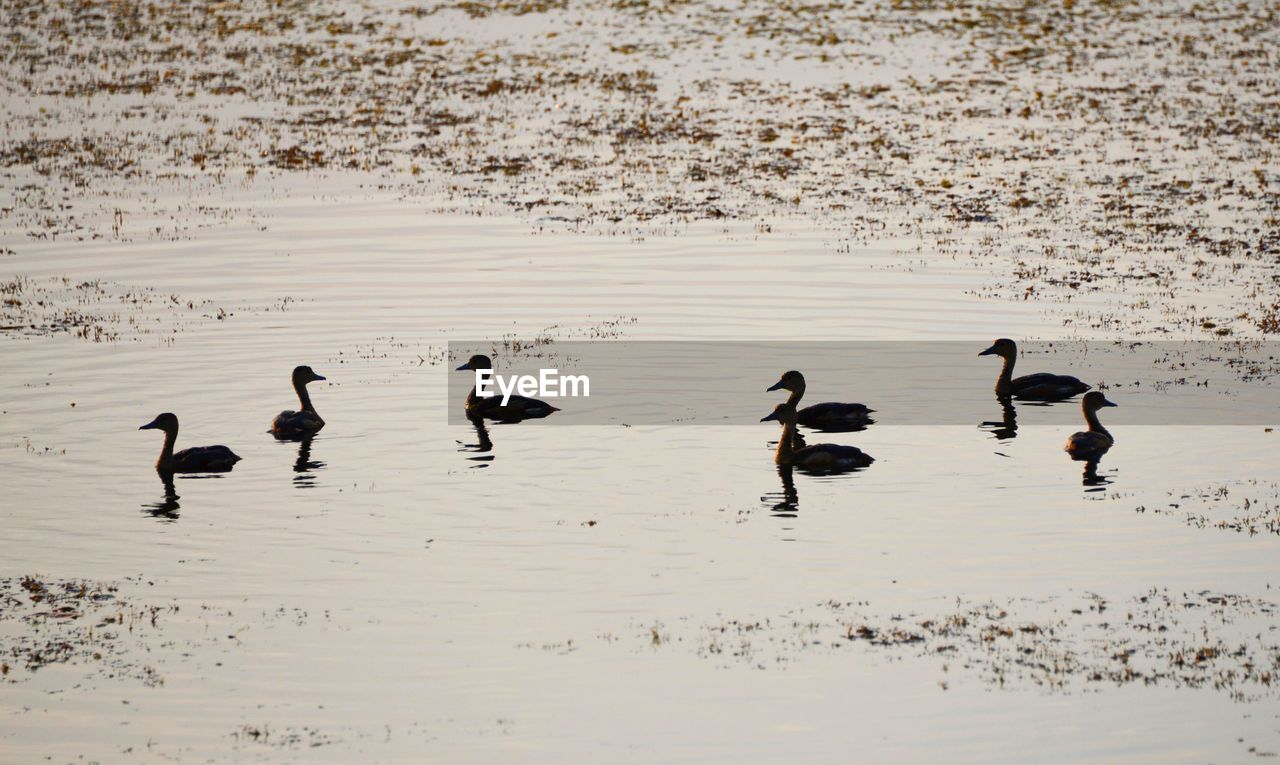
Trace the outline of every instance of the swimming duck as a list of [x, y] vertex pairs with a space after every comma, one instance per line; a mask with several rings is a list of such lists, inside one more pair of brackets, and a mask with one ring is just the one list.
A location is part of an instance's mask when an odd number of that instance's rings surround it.
[[[530, 419], [544, 418], [560, 409], [540, 400], [518, 395], [511, 395], [504, 406], [501, 396], [482, 397], [478, 395], [474, 386], [466, 399], [466, 413], [469, 418], [479, 417], [509, 423]], [[472, 356], [467, 362], [459, 366], [456, 371], [493, 370], [493, 364], [489, 357], [477, 354]]]
[[310, 366], [303, 365], [295, 368], [292, 374], [292, 383], [301, 405], [301, 411], [284, 410], [276, 416], [272, 423], [270, 431], [277, 439], [295, 439], [312, 435], [324, 427], [325, 423], [315, 410], [306, 387], [308, 383], [327, 379], [315, 373]]
[[[853, 403], [823, 402], [797, 410], [797, 423], [814, 429], [831, 432], [845, 432], [863, 429], [873, 422], [869, 415], [874, 411], [863, 404]], [[783, 389], [791, 392], [787, 402], [793, 408], [797, 407], [806, 390], [805, 377], [798, 371], [792, 370], [783, 374], [778, 382], [768, 388], [768, 392]]]
[[1017, 378], [1012, 377], [1017, 355], [1017, 347], [1015, 342], [1007, 337], [996, 340], [990, 347], [977, 355], [1000, 355], [1003, 359], [1003, 366], [995, 387], [996, 396], [1013, 396], [1022, 400], [1056, 401], [1072, 397], [1088, 390], [1092, 387], [1072, 376], [1043, 373], [1038, 373]]
[[762, 418], [760, 422], [779, 421], [783, 426], [783, 431], [778, 443], [775, 459], [776, 464], [793, 466], [804, 470], [818, 472], [838, 472], [867, 467], [874, 462], [873, 458], [855, 447], [831, 444], [816, 444], [796, 449], [794, 442], [797, 412], [790, 403], [783, 403], [776, 406], [772, 413]]
[[1118, 406], [1107, 399], [1101, 391], [1091, 391], [1082, 398], [1082, 410], [1089, 430], [1071, 434], [1064, 447], [1074, 460], [1095, 461], [1108, 451], [1114, 443], [1114, 439], [1098, 420], [1097, 412], [1100, 408]]
[[162, 451], [156, 465], [158, 471], [165, 473], [213, 472], [228, 472], [241, 458], [224, 445], [188, 448], [175, 453], [173, 450], [179, 427], [177, 416], [171, 413], [162, 413], [151, 422], [140, 427], [139, 430], [152, 429], [160, 429], [166, 434]]

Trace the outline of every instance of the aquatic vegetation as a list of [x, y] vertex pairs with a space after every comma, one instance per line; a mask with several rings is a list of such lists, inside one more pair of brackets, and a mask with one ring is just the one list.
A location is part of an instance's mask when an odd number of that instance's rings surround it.
[[[15, 25], [0, 41], [0, 57], [14, 72], [5, 109], [12, 137], [0, 143], [0, 172], [16, 193], [2, 226], [31, 237], [183, 236], [188, 227], [215, 224], [236, 211], [168, 208], [120, 186], [125, 181], [220, 184], [261, 174], [350, 172], [374, 174], [388, 188], [500, 208], [574, 230], [674, 232], [688, 220], [803, 218], [853, 243], [902, 226], [920, 237], [934, 263], [961, 258], [993, 273], [985, 298], [1045, 301], [1069, 327], [1151, 334], [1185, 332], [1212, 337], [1273, 332], [1280, 179], [1275, 151], [1280, 129], [1274, 50], [1280, 22], [1267, 4], [1066, 4], [888, 2], [849, 6], [749, 0], [734, 7], [680, 2], [432, 2], [405, 9], [320, 4], [219, 2], [115, 7], [110, 14], [85, 3], [7, 0], [2, 9]], [[119, 215], [165, 220], [155, 232], [120, 224]], [[1198, 295], [1226, 290], [1234, 302], [1218, 307]]]
[[728, 618], [710, 623], [684, 618], [676, 629], [666, 624], [638, 627], [637, 641], [651, 649], [675, 645], [686, 645], [698, 655], [719, 662], [742, 663], [758, 669], [782, 669], [813, 652], [881, 652], [893, 660], [905, 654], [933, 660], [942, 674], [941, 687], [972, 678], [1000, 688], [1036, 687], [1048, 692], [1081, 692], [1098, 685], [1116, 686], [1128, 684], [1214, 689], [1241, 700], [1275, 697], [1280, 690], [1280, 636], [1274, 623], [1277, 605], [1241, 596], [1208, 592], [1182, 593], [1159, 588], [1116, 602], [1092, 593], [1058, 597], [1039, 603], [1022, 600], [972, 602], [957, 598], [955, 608], [925, 613], [886, 613], [874, 611], [866, 601], [829, 601], [766, 618]]

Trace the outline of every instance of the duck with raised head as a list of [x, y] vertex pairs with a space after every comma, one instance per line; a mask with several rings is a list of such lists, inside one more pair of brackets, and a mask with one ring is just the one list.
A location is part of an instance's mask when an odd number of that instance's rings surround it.
[[1108, 451], [1114, 443], [1114, 438], [1100, 422], [1097, 415], [1098, 410], [1105, 407], [1116, 407], [1116, 404], [1106, 399], [1102, 391], [1091, 391], [1082, 398], [1082, 411], [1088, 427], [1087, 431], [1076, 432], [1069, 437], [1064, 448], [1075, 461], [1096, 461]]
[[860, 430], [875, 422], [869, 417], [873, 410], [860, 403], [823, 402], [798, 409], [798, 405], [806, 390], [805, 378], [801, 372], [792, 370], [784, 373], [778, 381], [766, 391], [785, 390], [791, 391], [787, 403], [797, 410], [796, 415], [797, 423], [817, 430], [832, 432], [844, 432]]
[[292, 383], [300, 402], [301, 409], [297, 411], [286, 410], [279, 413], [273, 420], [270, 431], [276, 438], [284, 440], [304, 438], [313, 435], [325, 426], [325, 422], [316, 411], [312, 403], [306, 386], [311, 382], [327, 380], [326, 378], [314, 372], [309, 365], [296, 366], [292, 373]]
[[1018, 352], [1016, 343], [1010, 338], [1001, 338], [994, 341], [992, 345], [977, 355], [997, 355], [1003, 358], [1003, 365], [995, 386], [996, 395], [1000, 397], [1009, 396], [1024, 400], [1043, 401], [1058, 401], [1069, 398], [1089, 390], [1091, 386], [1072, 376], [1047, 373], [1037, 373], [1016, 378], [1012, 376]]
[[177, 416], [171, 413], [162, 413], [149, 423], [140, 427], [139, 430], [158, 429], [164, 432], [165, 438], [161, 453], [156, 465], [157, 470], [164, 473], [219, 472], [229, 471], [241, 458], [225, 446], [220, 445], [188, 448], [175, 453], [174, 448], [179, 427]]
[[776, 406], [772, 413], [762, 418], [760, 422], [775, 421], [782, 423], [782, 432], [775, 455], [776, 464], [790, 466], [812, 472], [840, 472], [866, 467], [875, 462], [873, 458], [856, 447], [831, 444], [817, 444], [796, 448], [794, 440], [797, 412], [790, 403], [783, 403]]
[[[538, 399], [517, 395], [511, 395], [504, 404], [501, 396], [479, 396], [474, 385], [466, 400], [465, 407], [468, 418], [485, 418], [499, 422], [512, 423], [528, 419], [544, 418], [560, 409]], [[458, 367], [455, 371], [493, 370], [493, 363], [488, 356], [478, 354], [470, 357], [468, 361]]]

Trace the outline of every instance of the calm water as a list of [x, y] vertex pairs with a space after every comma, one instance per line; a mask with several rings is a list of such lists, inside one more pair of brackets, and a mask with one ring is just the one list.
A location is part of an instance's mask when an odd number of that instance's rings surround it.
[[[1012, 680], [1002, 688], [946, 658], [891, 649], [765, 650], [774, 635], [795, 632], [783, 616], [830, 600], [862, 602], [882, 615], [944, 613], [958, 600], [1019, 603], [1027, 615], [1066, 611], [1091, 592], [1122, 603], [1156, 588], [1271, 598], [1280, 579], [1280, 537], [1193, 527], [1178, 515], [1134, 511], [1166, 505], [1174, 495], [1271, 478], [1280, 442], [1261, 427], [1126, 427], [1102, 465], [1103, 486], [1081, 486], [1081, 468], [1059, 450], [1076, 424], [1037, 426], [1035, 410], [1020, 409], [1018, 438], [1000, 441], [979, 427], [877, 426], [832, 440], [855, 443], [879, 459], [870, 470], [833, 480], [796, 475], [794, 502], [776, 514], [784, 490], [769, 450], [775, 427], [492, 426], [493, 460], [475, 460], [473, 430], [447, 424], [448, 339], [580, 333], [621, 318], [623, 338], [681, 340], [886, 339], [973, 340], [975, 353], [995, 336], [1061, 338], [1060, 322], [1036, 303], [977, 299], [987, 274], [962, 261], [909, 267], [902, 240], [836, 244], [829, 235], [779, 221], [770, 233], [706, 223], [647, 239], [531, 231], [527, 221], [435, 212], [423, 201], [358, 190], [340, 177], [324, 194], [247, 184], [204, 203], [253, 207], [255, 219], [193, 232], [179, 241], [149, 241], [142, 222], [133, 241], [33, 242], [13, 237], [3, 271], [33, 279], [102, 280], [111, 303], [122, 285], [150, 287], [196, 309], [120, 306], [115, 342], [9, 331], [0, 341], [0, 460], [5, 548], [0, 574], [121, 582], [121, 597], [180, 608], [131, 642], [134, 661], [153, 667], [163, 682], [152, 686], [76, 663], [13, 672], [0, 687], [0, 761], [238, 759], [640, 762], [846, 761], [851, 751], [868, 760], [988, 762], [1222, 762], [1280, 749], [1280, 710], [1271, 694], [1240, 702], [1223, 690], [1072, 681], [1064, 691]], [[230, 475], [178, 479], [172, 503], [151, 468], [160, 436], [136, 429], [162, 410], [179, 413], [181, 446], [224, 442], [245, 458]], [[306, 453], [265, 433], [272, 415], [294, 404], [287, 374], [302, 362], [328, 377], [312, 394], [328, 424]], [[699, 628], [726, 619], [767, 619], [758, 660], [708, 655], [696, 644]], [[777, 401], [759, 380], [761, 415]], [[1274, 485], [1246, 490], [1274, 499]]]

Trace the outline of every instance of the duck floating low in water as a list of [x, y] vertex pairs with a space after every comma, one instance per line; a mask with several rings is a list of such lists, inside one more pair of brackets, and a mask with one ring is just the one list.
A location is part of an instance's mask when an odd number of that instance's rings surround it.
[[[797, 424], [826, 432], [846, 432], [860, 430], [873, 423], [870, 414], [875, 411], [860, 403], [825, 402], [797, 409], [796, 416]], [[771, 391], [783, 389], [791, 392], [787, 403], [796, 409], [806, 390], [806, 383], [803, 374], [794, 369], [783, 374], [780, 380], [766, 390]]]
[[140, 427], [139, 430], [158, 429], [165, 433], [164, 445], [156, 465], [157, 470], [164, 473], [219, 472], [229, 471], [241, 458], [225, 446], [220, 445], [188, 448], [175, 453], [174, 448], [179, 427], [177, 416], [171, 413], [162, 413], [151, 422]]
[[787, 402], [776, 406], [772, 413], [764, 417], [761, 421], [780, 421], [783, 428], [775, 456], [775, 464], [790, 466], [812, 472], [842, 472], [866, 467], [873, 463], [874, 459], [856, 447], [831, 444], [817, 444], [796, 448], [794, 442], [796, 426], [796, 409]]
[[1003, 357], [1003, 366], [995, 387], [996, 395], [1002, 397], [1011, 396], [1022, 400], [1043, 401], [1058, 401], [1066, 399], [1089, 390], [1091, 386], [1072, 376], [1047, 373], [1038, 373], [1017, 378], [1012, 377], [1017, 355], [1017, 347], [1015, 342], [1007, 337], [996, 340], [990, 347], [978, 354], [979, 356], [996, 355]]
[[303, 438], [314, 434], [324, 427], [325, 423], [315, 410], [306, 387], [308, 383], [327, 379], [315, 373], [310, 366], [303, 365], [295, 368], [292, 374], [292, 383], [301, 405], [301, 411], [284, 410], [276, 416], [272, 423], [270, 431], [276, 438], [285, 440]]
[[1074, 460], [1095, 462], [1105, 454], [1114, 443], [1114, 438], [1100, 423], [1096, 412], [1101, 408], [1118, 406], [1106, 399], [1101, 391], [1091, 391], [1082, 398], [1082, 410], [1088, 427], [1088, 431], [1076, 432], [1069, 437], [1064, 447]]
[[[479, 396], [474, 385], [466, 400], [465, 406], [468, 418], [483, 418], [505, 423], [513, 423], [528, 419], [544, 418], [560, 409], [541, 400], [512, 394], [504, 404], [501, 396]], [[493, 370], [492, 360], [486, 355], [473, 355], [467, 362], [459, 366], [456, 371]]]

